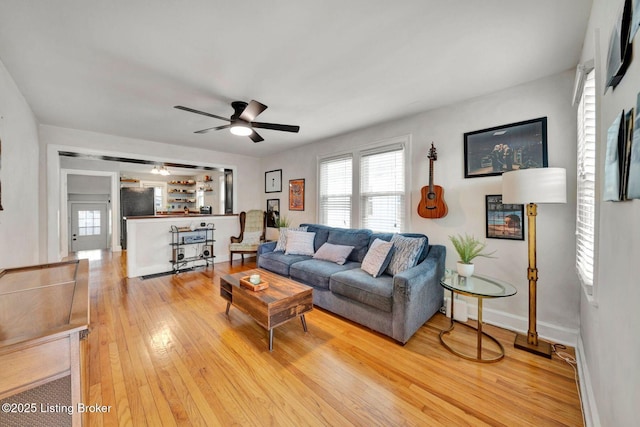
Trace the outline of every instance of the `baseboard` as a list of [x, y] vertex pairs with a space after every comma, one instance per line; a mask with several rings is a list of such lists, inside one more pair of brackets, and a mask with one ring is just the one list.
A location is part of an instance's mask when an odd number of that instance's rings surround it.
[[582, 403], [585, 425], [587, 427], [600, 427], [600, 421], [589, 372], [588, 366], [586, 362], [585, 352], [581, 336], [579, 336], [576, 348], [576, 358], [579, 380], [579, 387]]
[[[528, 329], [528, 318], [511, 314], [501, 311], [483, 307], [483, 322], [519, 333], [526, 334]], [[538, 321], [537, 324], [537, 331], [541, 339], [554, 343], [558, 343], [574, 347], [578, 344], [579, 330]], [[468, 304], [468, 316], [477, 321], [477, 305], [473, 304]]]

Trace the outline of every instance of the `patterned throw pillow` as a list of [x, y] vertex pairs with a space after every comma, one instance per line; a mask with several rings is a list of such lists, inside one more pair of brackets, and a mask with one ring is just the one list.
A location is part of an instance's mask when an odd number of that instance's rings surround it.
[[279, 230], [279, 237], [274, 251], [279, 251], [283, 252], [286, 250], [287, 232], [290, 231], [307, 231], [307, 226], [303, 227], [299, 227], [281, 228]]
[[385, 241], [381, 239], [375, 239], [364, 258], [361, 267], [362, 270], [372, 275], [374, 278], [380, 276], [387, 268], [391, 260], [393, 253], [393, 243]]
[[313, 256], [314, 259], [319, 259], [334, 262], [339, 265], [343, 265], [351, 252], [354, 248], [354, 246], [350, 246], [333, 244], [327, 242], [323, 244]]
[[287, 233], [287, 237], [285, 255], [314, 255], [314, 245], [315, 233], [311, 232], [295, 231], [289, 230]]
[[391, 240], [394, 247], [394, 251], [390, 262], [386, 270], [387, 273], [393, 276], [413, 267], [417, 264], [418, 258], [423, 249], [426, 239], [425, 237], [415, 238], [402, 236], [398, 234], [394, 234]]
[[256, 231], [254, 232], [246, 232], [243, 234], [243, 238], [242, 243], [253, 245], [256, 245], [260, 243], [260, 240], [262, 233], [261, 231]]

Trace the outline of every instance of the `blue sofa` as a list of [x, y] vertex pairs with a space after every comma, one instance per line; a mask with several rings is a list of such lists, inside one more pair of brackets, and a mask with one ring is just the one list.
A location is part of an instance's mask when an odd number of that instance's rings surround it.
[[[443, 303], [443, 289], [439, 282], [444, 273], [446, 249], [441, 245], [429, 245], [428, 239], [415, 267], [392, 276], [385, 273], [376, 278], [359, 268], [372, 242], [377, 238], [390, 242], [393, 233], [375, 233], [367, 229], [350, 229], [336, 228], [315, 224], [300, 224], [310, 232], [315, 232], [314, 248], [316, 252], [325, 242], [340, 245], [355, 246], [344, 265], [317, 259], [307, 255], [288, 255], [281, 251], [274, 251], [277, 242], [262, 243], [258, 249], [258, 266], [313, 287], [313, 301], [315, 305], [386, 335], [403, 344], [432, 316], [440, 309]], [[427, 237], [421, 234], [400, 233], [409, 237]]]

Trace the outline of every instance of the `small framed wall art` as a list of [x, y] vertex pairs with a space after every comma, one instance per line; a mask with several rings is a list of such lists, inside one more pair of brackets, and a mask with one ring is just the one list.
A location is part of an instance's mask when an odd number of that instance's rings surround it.
[[267, 227], [277, 227], [277, 223], [279, 219], [280, 213], [280, 199], [267, 199]]
[[486, 237], [489, 238], [519, 240], [524, 240], [524, 205], [520, 204], [502, 204], [502, 195], [486, 195]]
[[534, 119], [485, 129], [464, 134], [464, 156], [465, 178], [501, 175], [503, 172], [520, 169], [548, 167], [547, 152], [547, 117]]
[[295, 179], [289, 181], [289, 211], [304, 211], [305, 193], [305, 179]]
[[265, 172], [265, 193], [282, 192], [282, 169], [273, 170]]

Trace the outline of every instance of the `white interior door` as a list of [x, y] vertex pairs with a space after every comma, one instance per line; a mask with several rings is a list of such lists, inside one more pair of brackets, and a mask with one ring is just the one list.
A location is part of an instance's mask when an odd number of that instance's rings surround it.
[[102, 249], [107, 248], [107, 203], [71, 203], [71, 234], [70, 238], [71, 244], [71, 251], [75, 252], [83, 250]]

